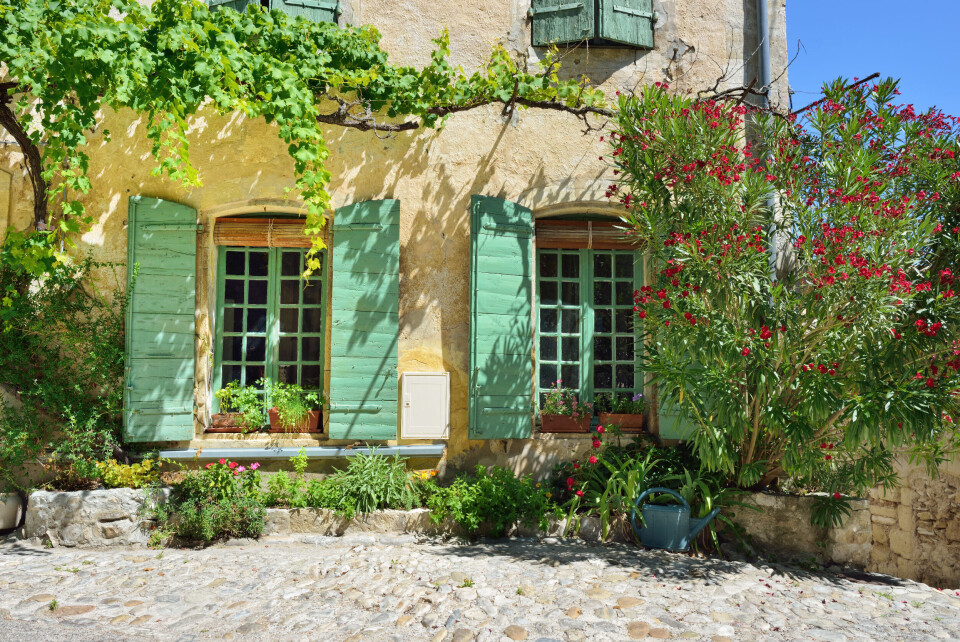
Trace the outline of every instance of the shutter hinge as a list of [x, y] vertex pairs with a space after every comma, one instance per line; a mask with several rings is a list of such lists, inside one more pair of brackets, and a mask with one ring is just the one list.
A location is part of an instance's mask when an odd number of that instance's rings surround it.
[[658, 15], [656, 11], [649, 12], [640, 10], [625, 6], [615, 4], [613, 7], [613, 11], [630, 15], [642, 18], [647, 18], [654, 22], [658, 19]]
[[528, 11], [528, 16], [533, 17], [539, 14], [546, 14], [578, 9], [582, 9], [585, 5], [581, 2], [575, 2], [571, 3], [563, 4], [553, 6], [536, 8], [532, 6]]

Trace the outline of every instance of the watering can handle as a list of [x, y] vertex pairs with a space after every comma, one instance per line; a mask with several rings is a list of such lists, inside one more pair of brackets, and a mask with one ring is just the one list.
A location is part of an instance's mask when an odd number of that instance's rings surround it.
[[677, 492], [671, 489], [660, 487], [654, 487], [647, 490], [640, 494], [634, 503], [634, 507], [631, 511], [630, 520], [635, 533], [639, 534], [639, 527], [636, 520], [637, 510], [644, 499], [648, 496], [654, 493], [666, 493], [671, 495], [680, 501], [685, 508], [690, 509], [688, 502]]

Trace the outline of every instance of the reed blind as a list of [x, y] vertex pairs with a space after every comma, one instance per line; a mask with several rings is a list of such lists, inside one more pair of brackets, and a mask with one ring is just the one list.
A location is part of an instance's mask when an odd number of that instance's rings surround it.
[[310, 238], [304, 234], [304, 219], [292, 218], [251, 218], [226, 217], [217, 219], [214, 230], [214, 241], [216, 245], [236, 246], [301, 248], [310, 247]]
[[628, 228], [621, 222], [593, 221], [538, 220], [535, 224], [537, 248], [578, 249], [603, 249], [607, 250], [626, 249], [636, 249], [640, 247], [636, 239], [627, 235]]

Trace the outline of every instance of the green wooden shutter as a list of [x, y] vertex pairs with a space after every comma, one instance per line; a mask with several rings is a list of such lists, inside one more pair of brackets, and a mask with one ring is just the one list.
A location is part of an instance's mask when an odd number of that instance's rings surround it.
[[245, 11], [248, 5], [260, 6], [260, 0], [207, 0], [207, 3], [212, 12], [221, 8], [230, 8], [242, 13]]
[[533, 46], [539, 46], [561, 43], [576, 42], [591, 38], [594, 34], [594, 0], [533, 0], [529, 14], [532, 18]]
[[399, 232], [400, 202], [395, 200], [361, 202], [337, 209], [333, 223], [331, 312], [330, 437], [336, 439], [395, 439], [397, 435], [399, 300]]
[[654, 43], [653, 38], [653, 30], [656, 19], [656, 15], [652, 7], [652, 0], [599, 0], [600, 9], [598, 19], [598, 36], [603, 39], [615, 42], [646, 48], [652, 48]]
[[469, 406], [469, 437], [475, 439], [514, 438], [530, 438], [533, 418], [533, 376], [531, 311], [533, 266], [532, 259], [533, 220], [529, 209], [503, 199], [473, 195], [471, 205], [471, 291]]
[[693, 433], [696, 427], [695, 423], [684, 414], [679, 411], [674, 405], [661, 398], [658, 408], [659, 429], [658, 434], [661, 439], [682, 440], [688, 439]]
[[282, 11], [292, 17], [301, 16], [316, 22], [327, 22], [336, 23], [340, 9], [338, 0], [271, 0], [270, 7]]
[[[127, 285], [130, 298], [126, 320], [126, 357], [124, 400], [124, 435], [127, 442], [143, 442], [188, 440], [194, 437], [195, 290], [197, 219], [196, 211], [184, 205], [153, 198], [135, 196], [130, 199], [128, 221]], [[139, 267], [134, 281], [134, 265]]]

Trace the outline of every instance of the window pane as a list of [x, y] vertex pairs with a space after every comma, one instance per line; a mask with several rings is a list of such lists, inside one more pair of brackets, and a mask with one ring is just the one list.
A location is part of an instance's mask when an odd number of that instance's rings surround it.
[[244, 304], [244, 281], [236, 279], [226, 279], [224, 287], [224, 300], [225, 304]]
[[633, 296], [634, 290], [632, 282], [616, 282], [616, 301], [617, 305], [633, 305]]
[[225, 308], [223, 317], [224, 321], [224, 332], [243, 332], [243, 310], [236, 308]]
[[558, 259], [556, 254], [551, 253], [549, 254], [545, 253], [540, 255], [539, 275], [542, 277], [557, 277]]
[[594, 282], [594, 305], [611, 305], [612, 297], [612, 290], [610, 282]]
[[595, 310], [594, 319], [595, 332], [602, 333], [608, 333], [612, 331], [612, 314], [610, 310]]
[[558, 377], [557, 366], [550, 364], [540, 364], [540, 379], [539, 383], [541, 388], [552, 388], [554, 385]]
[[242, 348], [243, 338], [228, 336], [223, 339], [222, 359], [225, 361], [238, 361], [242, 360]]
[[612, 346], [611, 337], [598, 336], [594, 338], [594, 359], [601, 361], [608, 361], [612, 360]]
[[594, 389], [612, 389], [612, 365], [607, 364], [605, 365], [597, 365], [594, 369]]
[[265, 367], [262, 365], [249, 365], [245, 367], [246, 385], [254, 385], [259, 388], [263, 387], [256, 384], [257, 381], [265, 376]]
[[241, 365], [223, 365], [221, 372], [221, 382], [224, 387], [232, 381], [239, 381], [241, 376]]
[[267, 303], [267, 288], [268, 284], [266, 280], [252, 280], [248, 282], [248, 297], [247, 302], [250, 304], [256, 304], [263, 305]]
[[297, 337], [281, 337], [279, 343], [279, 357], [280, 361], [297, 361]]
[[225, 272], [228, 275], [243, 275], [245, 271], [245, 253], [240, 251], [226, 251]]
[[562, 340], [562, 361], [574, 361], [579, 362], [580, 357], [579, 350], [579, 337], [564, 337]]
[[309, 281], [305, 283], [303, 293], [303, 305], [318, 305], [322, 303], [322, 286], [318, 277], [315, 277]]
[[556, 361], [558, 353], [557, 344], [557, 337], [541, 337], [540, 342], [539, 359], [546, 361]]
[[634, 388], [634, 366], [631, 364], [618, 364], [616, 367], [616, 384], [617, 388], [623, 388], [630, 389]]
[[616, 277], [619, 278], [632, 279], [633, 275], [634, 257], [632, 253], [618, 253], [616, 256]]
[[297, 333], [299, 326], [299, 309], [295, 308], [282, 308], [280, 311], [280, 333]]
[[542, 305], [555, 305], [558, 300], [558, 284], [555, 282], [540, 282], [540, 300]]
[[540, 331], [549, 333], [556, 332], [558, 327], [558, 314], [557, 310], [552, 310], [546, 309], [540, 311]]
[[297, 365], [284, 365], [279, 367], [278, 374], [279, 381], [283, 383], [297, 383]]
[[575, 390], [579, 388], [580, 384], [579, 375], [579, 365], [561, 365], [561, 378], [563, 387], [571, 388]]
[[562, 310], [561, 323], [561, 331], [565, 333], [575, 333], [579, 331], [579, 310]]
[[266, 353], [265, 349], [266, 341], [265, 337], [260, 337], [248, 336], [246, 340], [247, 341], [246, 350], [246, 360], [251, 361], [265, 361]]
[[303, 311], [303, 332], [320, 332], [322, 325], [322, 309], [318, 308], [305, 308]]
[[284, 276], [299, 276], [301, 273], [301, 268], [300, 252], [283, 252], [282, 256], [281, 275]]
[[616, 332], [621, 333], [632, 333], [632, 315], [634, 314], [631, 309], [627, 310], [616, 310]]
[[566, 278], [579, 278], [579, 253], [566, 253], [562, 255], [561, 264], [562, 276]]
[[564, 305], [571, 305], [569, 306], [579, 305], [580, 301], [579, 290], [579, 283], [575, 282], [563, 282], [561, 288], [561, 303]]
[[320, 361], [320, 347], [321, 337], [307, 337], [302, 339], [301, 348], [301, 360], [305, 362], [316, 361]]
[[247, 319], [246, 332], [262, 333], [266, 331], [266, 308], [247, 308]]
[[267, 276], [268, 272], [268, 253], [264, 251], [249, 252], [249, 276]]
[[634, 337], [617, 337], [616, 342], [616, 348], [617, 360], [624, 361], [632, 361], [634, 358]]
[[302, 375], [300, 383], [303, 388], [307, 390], [314, 390], [319, 389], [320, 383], [320, 365], [304, 365], [301, 369], [301, 375]]
[[610, 254], [602, 254], [598, 253], [594, 255], [594, 276], [600, 278], [611, 278], [612, 260]]
[[295, 305], [300, 303], [299, 295], [300, 283], [298, 280], [286, 280], [281, 281], [280, 296], [280, 303], [284, 305]]

